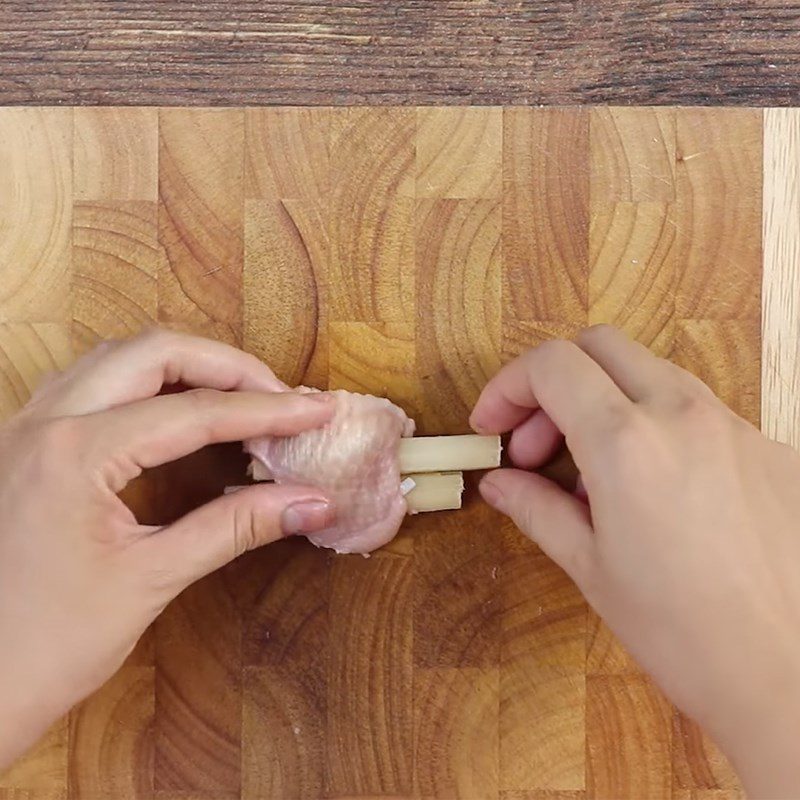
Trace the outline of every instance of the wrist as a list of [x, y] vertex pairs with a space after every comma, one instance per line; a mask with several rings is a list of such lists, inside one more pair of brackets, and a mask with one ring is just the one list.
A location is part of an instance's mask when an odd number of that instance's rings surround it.
[[800, 649], [795, 648], [784, 657], [777, 657], [773, 652], [762, 669], [747, 670], [750, 679], [739, 687], [739, 697], [732, 700], [723, 719], [709, 726], [709, 730], [729, 758], [740, 777], [750, 798], [800, 797]]

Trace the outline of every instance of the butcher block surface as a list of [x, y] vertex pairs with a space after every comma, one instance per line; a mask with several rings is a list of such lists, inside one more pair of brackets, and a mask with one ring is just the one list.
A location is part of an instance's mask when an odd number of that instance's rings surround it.
[[[549, 337], [572, 335], [587, 323], [610, 322], [702, 377], [741, 415], [790, 442], [797, 436], [798, 289], [792, 268], [798, 248], [800, 123], [796, 111], [650, 108], [260, 109], [0, 108], [0, 413], [7, 417], [23, 404], [42, 373], [63, 367], [102, 338], [126, 336], [155, 323], [225, 340], [259, 355], [286, 381], [387, 395], [414, 417], [423, 434], [464, 433], [470, 408], [488, 377], [513, 356]], [[468, 800], [732, 800], [742, 795], [730, 766], [690, 720], [674, 710], [587, 606], [565, 574], [478, 499], [473, 478], [462, 510], [411, 518], [393, 544], [369, 558], [334, 555], [296, 539], [249, 554], [192, 587], [169, 606], [111, 682], [56, 724], [37, 749], [0, 778], [1, 800], [88, 798], [180, 800], [368, 798], [464, 798]], [[133, 486], [129, 500], [142, 519], [165, 521], [242, 478], [244, 461], [233, 446], [211, 450]]]

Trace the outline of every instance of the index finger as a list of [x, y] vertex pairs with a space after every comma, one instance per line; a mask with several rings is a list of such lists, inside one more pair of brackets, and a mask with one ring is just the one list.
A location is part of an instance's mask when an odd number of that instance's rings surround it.
[[43, 392], [38, 401], [52, 414], [61, 416], [88, 414], [154, 396], [167, 384], [181, 383], [187, 386], [226, 390], [264, 391], [270, 392], [285, 391], [288, 387], [276, 377], [266, 365], [254, 356], [224, 343], [162, 329], [153, 329], [116, 345], [103, 345], [79, 361]]
[[502, 434], [523, 423], [536, 409], [542, 408], [569, 441], [589, 433], [606, 419], [627, 409], [632, 404], [607, 373], [572, 341], [552, 340], [532, 349], [505, 366], [485, 387], [470, 417], [471, 426], [480, 433]]
[[83, 418], [89, 432], [87, 447], [88, 457], [108, 466], [108, 482], [116, 493], [142, 470], [175, 460], [211, 444], [236, 441], [262, 436], [289, 436], [325, 425], [335, 412], [335, 400], [327, 393], [302, 394], [295, 392], [270, 393], [230, 392], [202, 389], [151, 398]]

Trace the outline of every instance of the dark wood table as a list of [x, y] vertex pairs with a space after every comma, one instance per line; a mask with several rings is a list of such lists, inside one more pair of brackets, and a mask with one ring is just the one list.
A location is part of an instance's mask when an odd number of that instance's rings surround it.
[[789, 105], [797, 102], [800, 85], [800, 3], [787, 0], [401, 0], [208, 0], [199, 3], [168, 0], [3, 0], [0, 4], [0, 104], [156, 105], [335, 104], [685, 104]]

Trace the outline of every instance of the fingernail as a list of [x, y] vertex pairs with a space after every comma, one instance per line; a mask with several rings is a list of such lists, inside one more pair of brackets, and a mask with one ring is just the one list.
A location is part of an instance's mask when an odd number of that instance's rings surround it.
[[324, 501], [301, 501], [288, 506], [282, 514], [282, 529], [285, 536], [315, 532], [330, 526], [334, 521], [334, 512], [331, 504]]
[[480, 493], [486, 502], [497, 510], [501, 512], [505, 513], [504, 502], [504, 498], [502, 492], [491, 481], [484, 479], [479, 486]]

